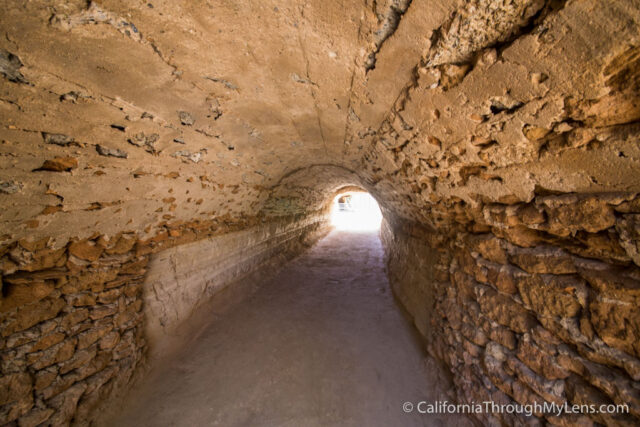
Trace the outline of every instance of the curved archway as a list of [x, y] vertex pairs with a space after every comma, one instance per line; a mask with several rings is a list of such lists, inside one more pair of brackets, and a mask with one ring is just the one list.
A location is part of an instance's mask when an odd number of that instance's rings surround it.
[[[360, 231], [375, 231], [381, 228], [382, 219], [390, 213], [384, 209], [384, 204], [370, 188], [365, 179], [355, 172], [342, 166], [330, 164], [317, 164], [309, 167], [295, 170], [286, 175], [274, 186], [270, 190], [269, 197], [265, 200], [261, 213], [266, 217], [279, 217], [291, 215], [305, 215], [317, 221], [341, 230]], [[339, 208], [336, 204], [339, 196], [347, 194], [353, 195], [360, 194], [364, 196], [355, 196], [357, 207], [352, 205], [350, 211], [342, 210], [343, 215], [337, 214]]]

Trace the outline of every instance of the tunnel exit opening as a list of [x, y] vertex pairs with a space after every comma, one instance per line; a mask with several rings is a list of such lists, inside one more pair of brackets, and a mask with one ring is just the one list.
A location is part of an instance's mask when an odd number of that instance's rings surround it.
[[344, 192], [335, 197], [331, 207], [331, 224], [335, 229], [347, 231], [361, 231], [363, 232], [376, 231], [380, 229], [382, 214], [378, 204], [374, 198], [368, 193], [364, 192]]

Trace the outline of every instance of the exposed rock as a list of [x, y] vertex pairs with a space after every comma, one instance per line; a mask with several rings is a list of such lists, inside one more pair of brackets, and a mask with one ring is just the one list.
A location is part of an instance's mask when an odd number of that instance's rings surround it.
[[91, 424], [101, 405], [123, 392], [156, 338], [184, 319], [221, 285], [277, 257], [285, 259], [326, 230], [329, 202], [343, 189], [365, 189], [380, 202], [385, 220], [382, 233], [393, 294], [414, 320], [431, 356], [453, 383], [446, 399], [462, 403], [492, 400], [503, 402], [629, 403], [631, 412], [624, 415], [475, 414], [482, 425], [636, 425], [640, 415], [637, 383], [640, 379], [640, 183], [638, 176], [640, 121], [640, 12], [637, 2], [479, 0], [436, 2], [397, 0], [351, 3], [315, 0], [259, 9], [244, 2], [220, 2], [211, 10], [185, 2], [170, 6], [114, 0], [104, 4], [82, 1], [58, 2], [45, 11], [39, 2], [19, 2], [3, 9], [0, 73], [4, 77], [0, 102], [2, 114], [0, 208], [0, 425]]
[[140, 41], [141, 37], [137, 28], [131, 23], [120, 17], [116, 14], [107, 10], [103, 9], [96, 3], [90, 2], [87, 8], [75, 14], [69, 16], [60, 14], [55, 14], [51, 19], [51, 23], [66, 30], [70, 30], [78, 26], [101, 23], [110, 25], [117, 29], [117, 30], [133, 40]]
[[75, 143], [75, 140], [71, 137], [67, 135], [61, 134], [57, 134], [42, 132], [44, 141], [48, 144], [52, 144], [62, 146], [67, 146]]
[[81, 96], [78, 92], [73, 91], [60, 95], [60, 101], [68, 101], [74, 103], [76, 103]]
[[436, 44], [431, 49], [432, 54], [428, 61], [428, 65], [437, 65], [449, 63], [460, 63], [469, 61], [472, 54], [485, 47], [507, 40], [515, 35], [519, 28], [526, 26], [529, 22], [544, 5], [543, 0], [532, 0], [516, 4], [502, 5], [498, 8], [489, 0], [482, 0], [468, 5], [453, 16], [450, 23], [442, 28]]
[[613, 347], [622, 349], [630, 354], [640, 357], [640, 310], [638, 310], [637, 302], [624, 301], [603, 297], [599, 297], [591, 301], [589, 306], [590, 318], [595, 330], [605, 343]]
[[510, 254], [509, 259], [520, 268], [530, 273], [547, 274], [569, 274], [577, 272], [572, 257], [561, 249], [553, 248], [538, 247], [531, 249], [514, 249]]
[[13, 181], [0, 181], [0, 193], [7, 194], [14, 194], [20, 192], [23, 188], [23, 184], [19, 182], [15, 181], [11, 180]]
[[620, 244], [625, 250], [627, 254], [633, 261], [636, 265], [640, 266], [640, 214], [627, 214], [629, 215], [624, 215], [616, 222], [616, 229], [620, 236]]
[[550, 380], [561, 379], [567, 378], [570, 373], [559, 365], [552, 355], [549, 354], [534, 344], [527, 333], [525, 334], [521, 340], [518, 347], [517, 357], [529, 367], [539, 374]]
[[57, 298], [46, 298], [44, 299], [19, 308], [13, 315], [3, 322], [3, 327], [0, 334], [5, 337], [16, 332], [24, 330], [41, 322], [55, 317], [61, 311], [65, 304], [64, 300]]
[[155, 146], [159, 139], [159, 134], [155, 133], [147, 135], [142, 132], [136, 134], [131, 138], [128, 139], [128, 142], [133, 145], [144, 148], [147, 152], [154, 153], [156, 152]]
[[0, 73], [2, 73], [4, 77], [10, 81], [20, 83], [27, 83], [24, 76], [19, 72], [23, 65], [19, 58], [15, 55], [8, 51], [4, 49], [0, 49]]
[[198, 163], [202, 158], [205, 152], [206, 151], [202, 151], [194, 153], [191, 152], [186, 150], [182, 150], [176, 152], [172, 154], [172, 157], [181, 158], [190, 161], [194, 163]]
[[96, 150], [100, 155], [104, 156], [108, 156], [120, 158], [127, 158], [128, 154], [124, 151], [120, 149], [116, 149], [105, 147], [99, 144], [96, 145]]
[[45, 409], [33, 409], [27, 414], [21, 417], [18, 421], [18, 425], [21, 427], [35, 427], [44, 423], [55, 413], [55, 410], [51, 408]]
[[516, 332], [522, 333], [527, 332], [537, 324], [534, 317], [523, 307], [516, 303], [509, 297], [500, 294], [489, 288], [477, 288], [478, 300], [482, 310], [489, 318], [502, 325], [508, 327]]
[[70, 171], [78, 167], [78, 161], [76, 158], [67, 156], [68, 157], [56, 157], [50, 160], [45, 160], [41, 167], [35, 170], [49, 171], [58, 172]]
[[4, 375], [0, 379], [0, 406], [9, 403], [19, 401], [23, 398], [30, 395], [32, 390], [32, 381], [31, 376], [27, 373], [18, 373], [14, 374]]
[[538, 316], [548, 316], [571, 317], [577, 316], [580, 312], [583, 306], [586, 306], [587, 290], [583, 280], [569, 276], [565, 277], [552, 275], [534, 275], [523, 279], [518, 282], [519, 291], [524, 303], [535, 311]]
[[30, 352], [34, 352], [43, 350], [47, 349], [56, 344], [64, 340], [65, 334], [59, 332], [55, 332], [41, 338], [40, 340], [36, 342], [32, 348], [31, 346]]
[[486, 259], [499, 264], [505, 264], [507, 261], [507, 254], [500, 239], [495, 238], [493, 235], [485, 235], [483, 236], [473, 237], [470, 242], [472, 248]]
[[110, 127], [114, 129], [118, 130], [122, 132], [124, 132], [126, 131], [126, 127], [125, 125], [115, 124], [111, 124]]
[[591, 233], [597, 232], [608, 228], [614, 225], [616, 220], [612, 208], [604, 201], [594, 197], [579, 200], [577, 197], [555, 197], [553, 196], [542, 199], [540, 203], [544, 206], [549, 222], [548, 232], [564, 236], [574, 233], [579, 230], [585, 230]]
[[195, 118], [190, 113], [183, 111], [179, 111], [178, 114], [180, 121], [182, 125], [191, 126], [195, 123]]
[[88, 385], [80, 383], [73, 386], [66, 391], [60, 394], [47, 403], [54, 407], [59, 408], [55, 415], [50, 418], [49, 421], [52, 425], [61, 425], [68, 424], [74, 416], [77, 404], [80, 398], [86, 389]]
[[81, 259], [92, 261], [97, 260], [100, 256], [104, 248], [91, 241], [81, 241], [72, 243], [69, 247], [69, 253]]
[[3, 287], [3, 297], [0, 301], [0, 313], [9, 311], [15, 308], [34, 302], [41, 300], [52, 293], [54, 289], [54, 283], [41, 281], [27, 284], [12, 284], [6, 283]]

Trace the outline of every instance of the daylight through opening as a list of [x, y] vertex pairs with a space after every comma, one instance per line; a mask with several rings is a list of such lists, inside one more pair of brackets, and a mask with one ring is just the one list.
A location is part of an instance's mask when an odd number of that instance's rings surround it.
[[339, 195], [333, 201], [331, 212], [331, 223], [336, 229], [352, 231], [374, 231], [379, 229], [383, 217], [377, 202], [369, 193], [361, 192], [347, 192]]

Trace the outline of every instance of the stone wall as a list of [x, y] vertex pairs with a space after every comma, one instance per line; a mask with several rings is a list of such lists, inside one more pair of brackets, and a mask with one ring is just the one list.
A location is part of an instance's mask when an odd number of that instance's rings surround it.
[[426, 342], [431, 355], [444, 362], [453, 375], [459, 403], [493, 401], [499, 404], [514, 402], [525, 404], [548, 402], [576, 404], [628, 404], [630, 414], [620, 415], [599, 414], [554, 416], [539, 413], [530, 418], [505, 414], [477, 415], [484, 424], [542, 425], [545, 421], [552, 425], [637, 425], [640, 415], [640, 310], [640, 273], [637, 243], [640, 199], [631, 194], [537, 196], [531, 203], [486, 205], [477, 221], [440, 230], [431, 230], [405, 222], [385, 223], [382, 235], [388, 258], [389, 275], [395, 295], [412, 315]]
[[[291, 256], [326, 230], [323, 214], [274, 218], [254, 218], [233, 222], [215, 221], [165, 224], [161, 232], [150, 238], [142, 239], [133, 233], [122, 233], [110, 239], [100, 234], [86, 240], [73, 240], [58, 249], [47, 239], [35, 242], [23, 240], [0, 248], [1, 293], [0, 306], [0, 424], [34, 426], [44, 422], [51, 425], [86, 424], [96, 416], [98, 405], [105, 405], [126, 386], [144, 363], [148, 347], [147, 331], [161, 319], [172, 325], [187, 317], [193, 308], [216, 289], [243, 274], [269, 262], [270, 258], [284, 254]], [[198, 296], [178, 288], [168, 299], [153, 299], [147, 287], [159, 288], [158, 276], [186, 261], [186, 257], [192, 258], [181, 276], [184, 267], [179, 267], [169, 281], [162, 283], [183, 286], [188, 278], [192, 286], [200, 286]], [[162, 309], [178, 311], [178, 317], [163, 319]], [[200, 252], [201, 263], [194, 262], [193, 252]], [[250, 244], [257, 244], [250, 250], [244, 251]], [[152, 326], [145, 328], [145, 319]]]
[[288, 219], [261, 224], [248, 229], [209, 238], [164, 250], [152, 256], [144, 284], [144, 298], [147, 337], [152, 344], [159, 344], [183, 321], [199, 306], [231, 283], [262, 267], [279, 265], [301, 252], [308, 245], [312, 244], [329, 229], [325, 216], [309, 216], [299, 221]]
[[4, 249], [2, 271], [2, 298], [0, 313], [0, 355], [2, 363], [0, 385], [0, 424], [17, 422], [21, 425], [34, 426], [44, 422], [54, 425], [66, 425], [72, 418], [83, 419], [89, 416], [93, 408], [115, 390], [127, 383], [142, 360], [145, 348], [142, 324], [142, 284], [148, 257], [139, 253], [140, 248], [134, 237], [123, 235], [110, 241], [99, 238], [70, 244], [58, 249], [47, 248], [46, 242], [29, 243], [23, 242]]
[[[260, 230], [266, 215], [294, 223], [319, 210], [333, 192], [355, 184], [376, 197], [388, 219], [399, 218], [385, 234], [395, 289], [433, 349], [455, 372], [461, 401], [485, 390], [510, 400], [546, 394], [530, 377], [558, 387], [560, 399], [579, 401], [581, 392], [596, 398], [635, 401], [638, 351], [637, 284], [639, 209], [631, 194], [611, 195], [615, 191], [640, 192], [640, 71], [640, 11], [637, 0], [473, 0], [342, 2], [333, 1], [219, 2], [203, 7], [197, 2], [65, 1], [3, 1], [0, 46], [0, 265], [2, 288], [0, 307], [0, 422], [63, 423], [90, 410], [92, 403], [127, 381], [144, 354], [144, 276], [150, 259], [154, 268], [211, 244], [206, 239], [242, 230]], [[561, 377], [549, 377], [521, 354], [540, 350], [563, 369]], [[196, 297], [187, 290], [188, 299], [174, 320], [183, 317]], [[167, 287], [184, 282], [187, 272], [165, 282]], [[242, 273], [253, 254], [232, 269]], [[577, 196], [567, 192], [608, 195]]]

